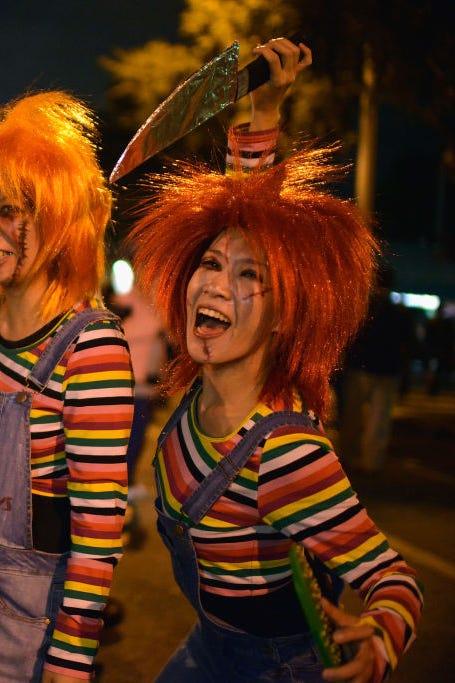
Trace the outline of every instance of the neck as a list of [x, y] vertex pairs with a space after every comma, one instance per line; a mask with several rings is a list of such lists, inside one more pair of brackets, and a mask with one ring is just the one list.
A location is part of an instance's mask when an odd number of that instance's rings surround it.
[[40, 278], [26, 285], [16, 285], [13, 287], [7, 287], [4, 289], [0, 305], [0, 333], [4, 338], [12, 341], [22, 339], [32, 334], [49, 321], [51, 317], [43, 317], [41, 311], [41, 306], [47, 287], [47, 280]]
[[202, 429], [206, 434], [219, 438], [236, 431], [258, 402], [258, 398], [263, 385], [263, 374], [251, 368], [249, 373], [245, 373], [245, 367], [238, 368], [227, 368], [212, 366], [204, 366], [202, 377], [202, 390], [198, 405], [198, 419]]

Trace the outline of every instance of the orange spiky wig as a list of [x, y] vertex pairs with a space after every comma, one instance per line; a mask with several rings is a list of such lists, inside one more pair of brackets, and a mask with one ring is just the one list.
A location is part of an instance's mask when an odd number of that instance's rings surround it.
[[197, 374], [198, 368], [186, 352], [185, 339], [187, 284], [202, 255], [214, 238], [227, 228], [239, 228], [251, 247], [265, 257], [269, 268], [274, 309], [280, 322], [267, 361], [268, 375], [260, 397], [265, 400], [279, 394], [288, 396], [293, 388], [300, 392], [306, 404], [323, 417], [330, 397], [329, 380], [348, 341], [356, 331], [366, 311], [377, 251], [377, 244], [364, 218], [352, 203], [338, 198], [323, 188], [336, 169], [327, 161], [331, 150], [309, 148], [296, 153], [285, 161], [268, 170], [230, 176], [185, 164], [177, 164], [178, 173], [150, 176], [147, 185], [149, 196], [139, 208], [136, 222], [128, 241], [133, 247], [133, 260], [141, 287], [154, 300], [177, 347], [177, 355], [172, 366], [171, 382], [174, 389], [181, 389]]
[[0, 113], [0, 189], [9, 202], [22, 209], [37, 226], [41, 249], [28, 278], [45, 269], [49, 283], [46, 299], [43, 303], [42, 315], [51, 317], [73, 305], [76, 301], [91, 297], [98, 292], [104, 269], [104, 233], [111, 211], [111, 194], [107, 187], [96, 158], [95, 127], [93, 114], [86, 105], [70, 95], [59, 91], [50, 91], [22, 97], [5, 106]]

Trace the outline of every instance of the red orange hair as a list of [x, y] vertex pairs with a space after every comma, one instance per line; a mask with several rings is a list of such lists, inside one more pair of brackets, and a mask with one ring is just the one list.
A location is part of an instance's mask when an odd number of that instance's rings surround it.
[[25, 210], [37, 226], [41, 247], [30, 277], [42, 269], [46, 270], [49, 286], [41, 313], [51, 316], [71, 306], [78, 300], [91, 297], [98, 293], [104, 270], [104, 232], [111, 213], [111, 194], [106, 185], [96, 157], [96, 130], [93, 114], [85, 104], [68, 94], [58, 91], [50, 91], [22, 97], [6, 105], [0, 112], [0, 190], [9, 202]]
[[133, 259], [140, 285], [154, 300], [179, 350], [172, 369], [172, 384], [177, 389], [183, 388], [199, 370], [185, 349], [186, 288], [203, 252], [220, 232], [231, 227], [240, 228], [251, 247], [265, 254], [269, 267], [274, 307], [279, 320], [268, 360], [268, 375], [260, 397], [265, 400], [279, 394], [289, 395], [293, 387], [302, 394], [307, 405], [323, 417], [329, 398], [329, 380], [349, 339], [356, 331], [366, 311], [370, 286], [374, 270], [377, 245], [369, 227], [353, 203], [339, 199], [324, 188], [332, 168], [327, 161], [327, 150], [305, 149], [269, 170], [227, 176], [199, 167], [182, 164], [178, 175], [169, 173], [164, 177], [150, 176], [148, 188], [152, 193], [140, 208], [138, 218], [129, 239], [134, 245]]

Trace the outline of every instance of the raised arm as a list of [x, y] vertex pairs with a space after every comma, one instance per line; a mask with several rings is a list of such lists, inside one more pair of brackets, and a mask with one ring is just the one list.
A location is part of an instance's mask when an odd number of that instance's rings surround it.
[[250, 93], [251, 105], [251, 122], [230, 127], [228, 138], [228, 147], [226, 159], [226, 170], [228, 174], [235, 170], [250, 171], [261, 163], [262, 169], [274, 163], [282, 105], [299, 73], [312, 63], [312, 54], [310, 49], [301, 42], [298, 46], [285, 38], [275, 38], [262, 45], [256, 47], [253, 51], [257, 56], [262, 55], [269, 62], [270, 80]]
[[300, 42], [298, 46], [285, 38], [275, 38], [262, 45], [260, 45], [253, 49], [253, 53], [257, 56], [261, 55], [267, 60], [270, 70], [270, 79], [266, 83], [250, 93], [252, 113], [249, 131], [265, 130], [277, 126], [279, 122], [281, 105], [287, 96], [292, 85], [300, 73], [312, 63], [312, 54], [310, 48]]

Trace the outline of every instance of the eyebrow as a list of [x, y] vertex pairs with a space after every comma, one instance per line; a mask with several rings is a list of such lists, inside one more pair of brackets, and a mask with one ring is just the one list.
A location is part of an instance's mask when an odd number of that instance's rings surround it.
[[[248, 257], [244, 258], [237, 259], [241, 262], [247, 264], [256, 265], [261, 267], [268, 268], [268, 264], [264, 262], [259, 261], [253, 258]], [[223, 257], [226, 256], [224, 251], [214, 248], [210, 248], [206, 250], [203, 256], [210, 253]]]

